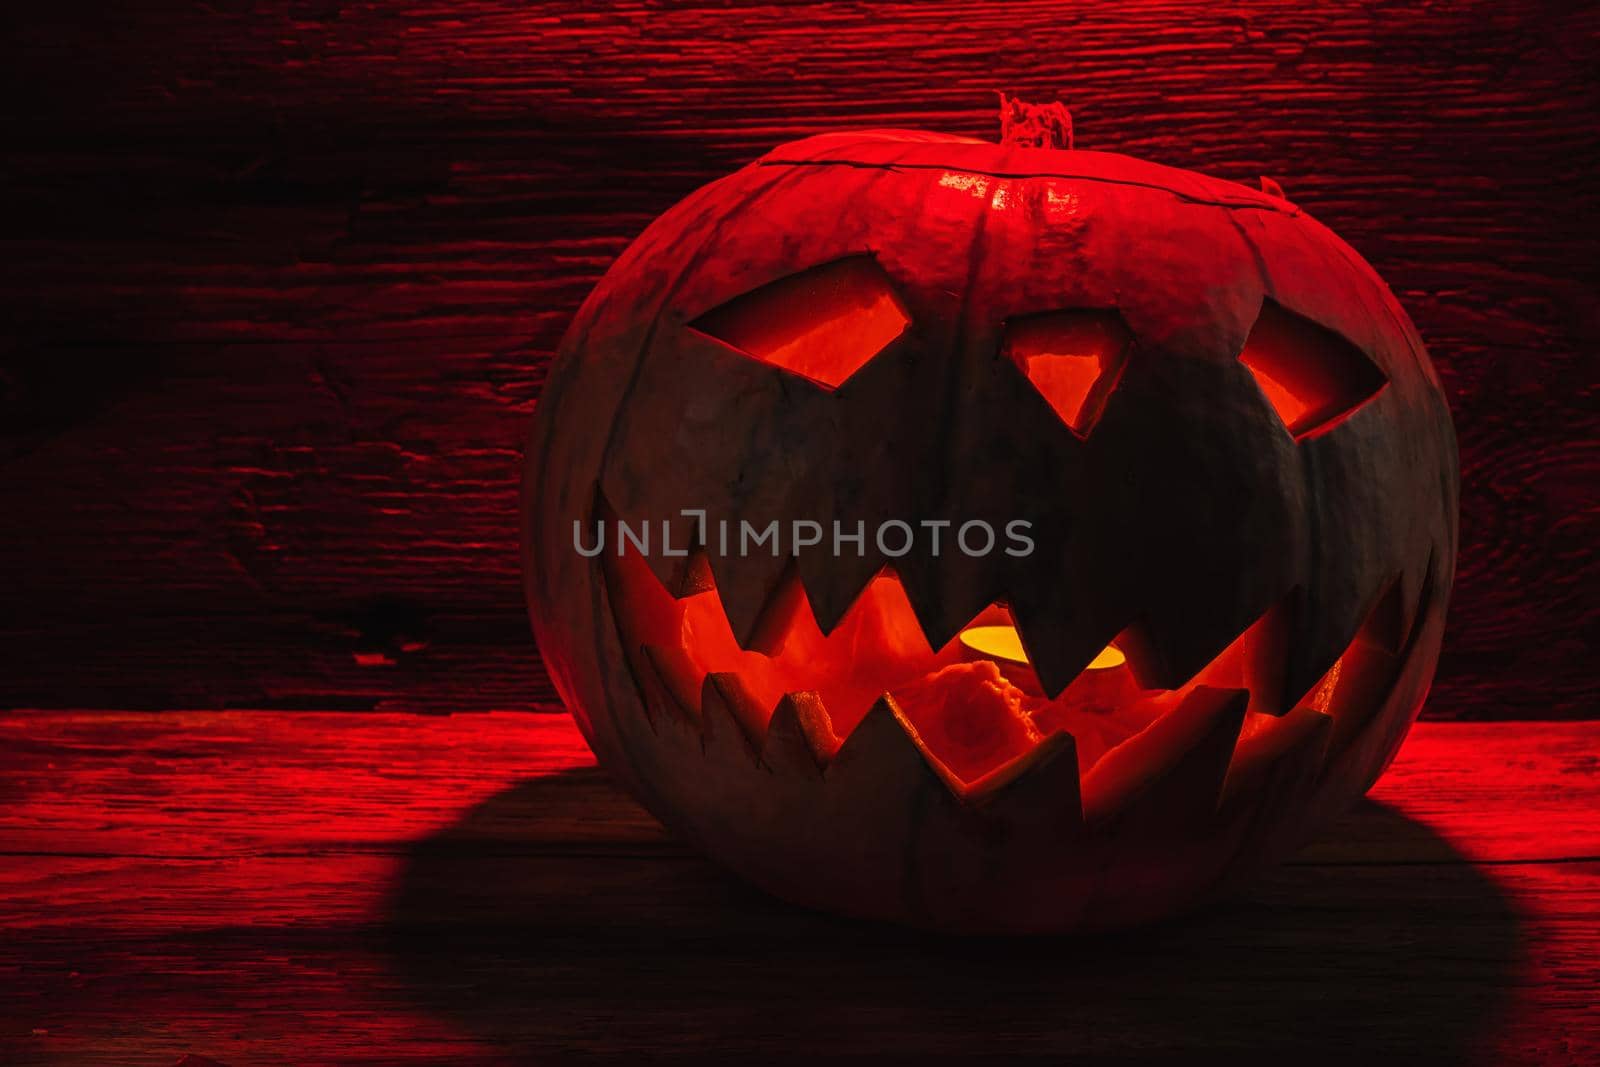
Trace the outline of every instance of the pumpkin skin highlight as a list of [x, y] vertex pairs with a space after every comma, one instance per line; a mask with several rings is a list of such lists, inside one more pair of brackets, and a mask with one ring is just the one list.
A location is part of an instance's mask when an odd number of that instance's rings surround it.
[[[1292, 849], [1366, 791], [1392, 758], [1422, 704], [1437, 658], [1457, 542], [1458, 465], [1447, 407], [1420, 340], [1388, 288], [1354, 251], [1287, 201], [1222, 181], [1106, 153], [1003, 146], [910, 130], [828, 134], [784, 146], [668, 210], [623, 254], [583, 305], [565, 339], [536, 412], [523, 491], [524, 572], [531, 617], [551, 677], [601, 763], [659, 819], [705, 852], [778, 896], [826, 910], [959, 931], [1072, 931], [1142, 923], [1188, 907]], [[733, 521], [936, 519], [1032, 522], [1033, 555], [885, 557], [869, 539], [865, 553], [707, 559], [731, 634], [758, 644], [777, 590], [797, 586], [822, 633], [834, 631], [885, 565], [891, 565], [931, 649], [943, 649], [996, 602], [1009, 606], [1046, 691], [1067, 687], [1116, 638], [1143, 686], [1171, 693], [1155, 721], [1083, 768], [1073, 735], [1054, 730], [980, 782], [956, 779], [894, 700], [881, 700], [835, 735], [827, 706], [803, 693], [760, 708], [736, 672], [712, 671], [700, 690], [630, 642], [637, 578], [619, 587], [615, 558], [582, 559], [573, 549], [573, 522], [673, 520], [673, 545], [691, 544], [696, 524], [683, 507]], [[700, 328], [745, 294], [851, 257], [870, 257], [908, 319], [902, 331], [835, 385], [764, 363]], [[1132, 342], [1086, 433], [1074, 432], [1007, 350], [1008, 325], [1054, 312], [1114, 314]], [[1242, 353], [1285, 321], [1308, 346], [1340, 343], [1359, 353], [1382, 384], [1307, 432], [1292, 432]], [[672, 594], [699, 589], [698, 560], [653, 554], [637, 563]], [[1233, 654], [1270, 659], [1272, 683], [1244, 692], [1216, 666]]]

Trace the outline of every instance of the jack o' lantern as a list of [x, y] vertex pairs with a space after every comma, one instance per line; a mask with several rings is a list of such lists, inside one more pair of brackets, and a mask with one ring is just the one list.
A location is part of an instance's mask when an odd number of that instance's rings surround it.
[[623, 254], [576, 315], [539, 403], [524, 488], [526, 586], [535, 629], [553, 680], [603, 765], [671, 829], [772, 893], [819, 908], [934, 927], [979, 931], [1055, 931], [1120, 926], [1177, 912], [1294, 846], [1368, 789], [1394, 754], [1422, 703], [1436, 662], [1456, 551], [1457, 457], [1447, 405], [1419, 338], [1390, 291], [1355, 252], [1282, 196], [1129, 158], [1059, 147], [1062, 112], [1013, 106], [1005, 144], [896, 129], [825, 134], [779, 148], [667, 211]]

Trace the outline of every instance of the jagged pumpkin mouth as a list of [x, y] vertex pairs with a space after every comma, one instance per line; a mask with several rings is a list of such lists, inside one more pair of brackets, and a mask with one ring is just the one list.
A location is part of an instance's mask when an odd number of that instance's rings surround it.
[[698, 722], [705, 693], [714, 685], [756, 753], [779, 703], [791, 704], [812, 754], [825, 765], [877, 703], [886, 701], [936, 771], [959, 796], [979, 796], [1056, 734], [1071, 734], [1082, 774], [1174, 712], [1231, 701], [1247, 702], [1238, 744], [1241, 750], [1278, 748], [1305, 732], [1309, 719], [1332, 718], [1332, 745], [1347, 739], [1378, 711], [1397, 679], [1422, 616], [1404, 628], [1400, 581], [1389, 582], [1340, 658], [1309, 691], [1290, 702], [1282, 694], [1288, 598], [1264, 613], [1193, 677], [1176, 689], [1151, 688], [1139, 683], [1137, 625], [1118, 635], [1060, 693], [1045, 693], [1029, 661], [1025, 640], [1004, 603], [991, 603], [940, 649], [933, 650], [897, 576], [888, 568], [871, 579], [831, 633], [820, 631], [799, 577], [787, 577], [749, 648], [737, 641], [707, 567], [689, 594], [675, 597], [636, 551], [606, 552], [602, 563], [609, 603], [649, 715], [672, 714]]

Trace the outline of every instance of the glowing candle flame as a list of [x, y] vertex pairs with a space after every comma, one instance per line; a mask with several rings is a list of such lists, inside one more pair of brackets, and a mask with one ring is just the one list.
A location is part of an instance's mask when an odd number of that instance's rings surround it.
[[[1016, 628], [1009, 625], [985, 625], [971, 627], [961, 632], [960, 639], [964, 646], [981, 655], [1013, 663], [1027, 665], [1029, 661]], [[1113, 645], [1107, 645], [1086, 667], [1090, 670], [1105, 670], [1123, 665], [1126, 661], [1125, 655]]]

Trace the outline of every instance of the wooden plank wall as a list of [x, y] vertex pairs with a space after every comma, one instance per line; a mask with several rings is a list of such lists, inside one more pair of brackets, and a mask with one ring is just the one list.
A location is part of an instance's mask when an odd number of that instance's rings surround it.
[[786, 139], [844, 125], [910, 125], [992, 137], [995, 89], [1070, 102], [1081, 143], [1248, 181], [1265, 173], [1368, 256], [1396, 289], [1432, 348], [1457, 417], [1465, 474], [1462, 568], [1432, 714], [1447, 717], [1580, 717], [1594, 713], [1596, 408], [1597, 26], [1595, 12], [1552, 0], [1444, 2], [860, 3], [278, 3], [41, 6], [6, 20], [0, 384], [0, 706], [452, 708], [553, 706], [519, 603], [514, 508], [520, 445], [561, 328], [600, 272], [649, 219], [693, 188]]

